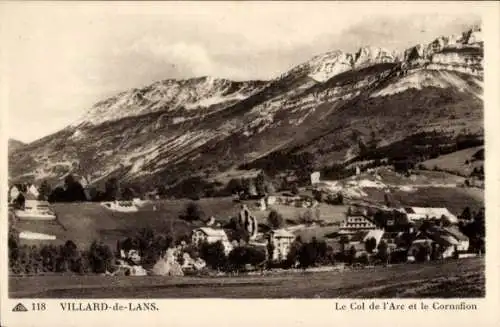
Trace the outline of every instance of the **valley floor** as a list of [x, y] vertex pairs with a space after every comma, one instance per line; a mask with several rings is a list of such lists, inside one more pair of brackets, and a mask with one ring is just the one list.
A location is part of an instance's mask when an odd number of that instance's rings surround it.
[[9, 277], [9, 295], [13, 298], [460, 298], [485, 297], [485, 267], [484, 258], [472, 258], [460, 260], [396, 265], [389, 267], [377, 267], [351, 271], [347, 270], [340, 272], [304, 272], [291, 274], [267, 276], [217, 277], [170, 277], [156, 276], [134, 277], [98, 276], [94, 275], [80, 276], [55, 276]]

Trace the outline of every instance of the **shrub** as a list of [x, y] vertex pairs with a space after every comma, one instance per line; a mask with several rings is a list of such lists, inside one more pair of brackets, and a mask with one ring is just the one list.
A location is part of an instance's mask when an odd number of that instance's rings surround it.
[[224, 244], [220, 241], [213, 243], [204, 243], [200, 246], [199, 253], [201, 258], [205, 261], [207, 265], [213, 269], [220, 270], [224, 269], [227, 264], [227, 260], [224, 249]]
[[365, 248], [367, 252], [371, 254], [375, 249], [377, 244], [376, 243], [376, 239], [372, 237], [365, 241]]
[[241, 271], [245, 269], [245, 265], [249, 264], [255, 266], [262, 264], [266, 261], [266, 255], [265, 251], [256, 248], [251, 246], [238, 246], [231, 251], [228, 256], [228, 262], [230, 266], [230, 270], [235, 271]]
[[201, 208], [197, 203], [192, 202], [188, 204], [187, 205], [183, 213], [181, 213], [179, 217], [184, 220], [189, 221], [196, 221], [203, 220], [205, 215]]
[[272, 210], [269, 214], [267, 219], [268, 223], [271, 228], [276, 229], [281, 228], [284, 224], [284, 220], [282, 215], [275, 210]]
[[90, 270], [95, 273], [103, 273], [111, 270], [112, 261], [113, 257], [113, 253], [111, 249], [106, 245], [102, 243], [97, 243], [95, 240], [90, 246], [88, 251], [88, 255]]
[[313, 214], [311, 210], [307, 210], [302, 214], [300, 215], [299, 220], [300, 223], [309, 224], [311, 224], [312, 223], [314, 219]]

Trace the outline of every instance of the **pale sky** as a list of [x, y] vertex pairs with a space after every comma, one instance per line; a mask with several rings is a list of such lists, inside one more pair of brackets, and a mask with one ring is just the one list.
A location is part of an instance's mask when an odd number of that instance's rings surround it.
[[480, 3], [446, 2], [401, 3], [275, 2], [221, 2], [217, 3], [197, 2], [190, 3], [160, 2], [147, 3], [91, 2], [82, 3], [60, 2], [2, 2], [0, 6], [0, 21], [2, 45], [0, 49], [0, 62], [3, 73], [2, 86], [9, 117], [8, 130], [10, 137], [27, 142], [32, 141], [61, 129], [76, 120], [95, 103], [107, 97], [130, 88], [144, 86], [158, 80], [172, 78], [187, 78], [207, 75], [238, 80], [251, 79], [270, 79], [318, 54], [338, 49], [349, 52], [366, 45], [381, 46], [390, 49], [403, 49], [420, 42], [428, 42], [440, 35], [458, 34], [479, 21], [483, 10]]

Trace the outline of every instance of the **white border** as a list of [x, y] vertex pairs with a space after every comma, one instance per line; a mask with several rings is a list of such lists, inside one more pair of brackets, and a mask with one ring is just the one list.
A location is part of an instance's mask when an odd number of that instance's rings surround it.
[[[496, 2], [474, 2], [469, 5], [483, 10], [483, 29], [485, 37], [485, 144], [487, 160], [485, 164], [487, 181], [485, 195], [487, 221], [486, 252], [486, 298], [478, 300], [465, 299], [465, 302], [478, 304], [478, 311], [456, 311], [378, 312], [334, 311], [334, 302], [361, 302], [361, 300], [234, 300], [156, 300], [161, 309], [158, 313], [146, 312], [141, 313], [75, 312], [63, 312], [58, 309], [41, 312], [11, 313], [11, 309], [19, 301], [7, 299], [7, 270], [5, 264], [1, 264], [1, 326], [78, 326], [109, 325], [132, 326], [142, 325], [197, 326], [233, 326], [237, 324], [243, 326], [274, 326], [278, 325], [295, 326], [342, 326], [351, 325], [418, 326], [422, 324], [448, 326], [499, 326], [499, 248], [498, 244], [500, 188], [499, 161], [499, 143], [497, 131], [500, 122], [499, 79], [500, 72], [498, 63], [500, 46], [499, 39], [500, 26], [499, 21], [500, 5]], [[6, 62], [0, 47], [0, 94], [1, 108], [0, 129], [1, 137], [0, 150], [2, 154], [7, 154], [7, 105], [8, 87], [5, 81]], [[7, 174], [7, 156], [3, 155], [0, 163], [0, 193], [1, 217], [7, 217], [7, 192], [6, 188]], [[0, 237], [1, 263], [7, 262], [7, 237]], [[424, 6], [444, 7], [448, 10], [453, 10], [453, 3], [424, 2]], [[50, 309], [60, 305], [58, 300], [44, 300]], [[0, 219], [2, 236], [6, 235], [7, 219]], [[409, 304], [420, 300], [403, 300], [396, 299], [387, 301]], [[379, 6], [380, 3], [367, 2], [355, 4], [366, 6]], [[439, 300], [440, 303], [456, 303], [456, 300]], [[391, 4], [385, 2], [386, 10], [391, 10]], [[421, 300], [431, 304], [435, 300]], [[127, 300], [115, 300], [119, 302], [127, 302]], [[366, 300], [380, 302], [384, 300]], [[9, 33], [2, 29], [1, 33]]]

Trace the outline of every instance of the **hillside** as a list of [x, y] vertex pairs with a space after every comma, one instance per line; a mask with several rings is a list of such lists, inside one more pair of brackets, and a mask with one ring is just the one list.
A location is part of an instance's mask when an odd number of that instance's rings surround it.
[[9, 153], [10, 153], [20, 148], [25, 145], [24, 143], [18, 140], [14, 139], [9, 139], [8, 142], [8, 149]]
[[[107, 209], [99, 203], [58, 203], [51, 205], [57, 216], [57, 222], [16, 221], [15, 228], [21, 231], [27, 231], [51, 234], [57, 237], [56, 243], [63, 243], [67, 240], [73, 240], [78, 246], [83, 247], [89, 246], [93, 240], [100, 240], [115, 249], [116, 241], [134, 235], [143, 228], [150, 228], [160, 233], [168, 233], [172, 229], [176, 235], [189, 235], [193, 226], [179, 219], [179, 215], [190, 201], [184, 200], [165, 200], [155, 203], [156, 208], [154, 212], [152, 205], [145, 206], [139, 212], [131, 213], [125, 213], [115, 212]], [[231, 198], [220, 198], [218, 199], [204, 199], [198, 202], [203, 212], [208, 216], [213, 215], [220, 217], [234, 215], [238, 212], [238, 208]]]
[[483, 137], [483, 102], [482, 98], [483, 50], [480, 28], [473, 28], [458, 38], [440, 37], [430, 44], [414, 46], [400, 54], [376, 47], [364, 47], [352, 54], [336, 51], [317, 56], [270, 81], [253, 81], [237, 82], [207, 77], [179, 81], [167, 79], [139, 89], [129, 90], [95, 104], [75, 123], [60, 131], [13, 151], [9, 156], [9, 173], [12, 180], [47, 180], [56, 182], [67, 172], [83, 175], [95, 184], [113, 175], [127, 181], [151, 185], [160, 184], [173, 185], [191, 175], [212, 176], [241, 167], [246, 169], [276, 166], [278, 170], [289, 169], [290, 158], [305, 153], [312, 154], [314, 167], [323, 167], [331, 164], [393, 156], [402, 148], [413, 154], [418, 148], [424, 161], [429, 148], [446, 146], [451, 153], [464, 144], [481, 145]]
[[[425, 161], [421, 164], [428, 169], [438, 169], [447, 171], [455, 173], [464, 176], [469, 176], [474, 169], [482, 167], [484, 164], [484, 147], [475, 147], [466, 149]], [[483, 156], [478, 156], [483, 150]]]

